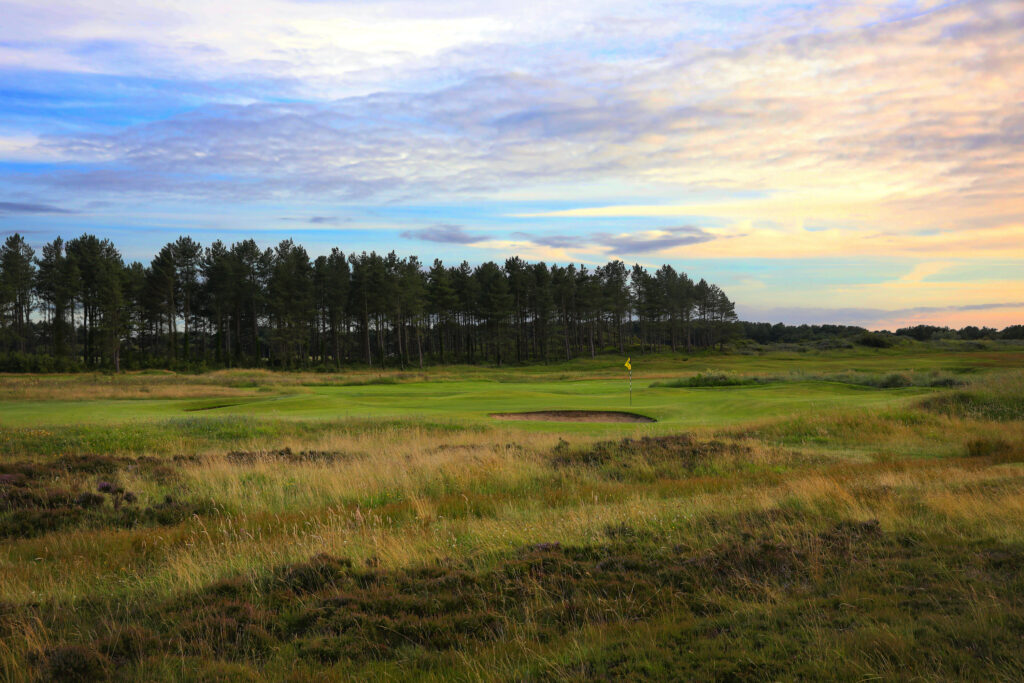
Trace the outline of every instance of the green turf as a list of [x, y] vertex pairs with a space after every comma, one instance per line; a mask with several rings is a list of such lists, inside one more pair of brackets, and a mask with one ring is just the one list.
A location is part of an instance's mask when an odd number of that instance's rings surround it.
[[[918, 388], [882, 390], [832, 382], [799, 382], [752, 386], [685, 389], [648, 387], [650, 380], [634, 382], [632, 406], [625, 380], [579, 380], [518, 383], [501, 383], [489, 381], [433, 382], [369, 386], [308, 387], [303, 393], [277, 393], [257, 398], [239, 398], [126, 400], [21, 402], [0, 402], [0, 425], [13, 426], [88, 424], [113, 425], [136, 421], [182, 417], [203, 418], [249, 416], [263, 419], [440, 418], [476, 423], [494, 421], [489, 413], [547, 410], [590, 410], [631, 411], [656, 419], [661, 427], [682, 428], [703, 425], [712, 426], [842, 407], [871, 407], [892, 405], [929, 392]], [[602, 429], [606, 425], [526, 422], [510, 422], [511, 429]]]

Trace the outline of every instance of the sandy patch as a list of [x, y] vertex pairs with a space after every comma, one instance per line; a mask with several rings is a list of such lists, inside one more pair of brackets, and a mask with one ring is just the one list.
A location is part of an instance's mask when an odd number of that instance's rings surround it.
[[621, 411], [556, 410], [541, 411], [510, 413], [493, 413], [489, 416], [501, 420], [515, 420], [585, 422], [614, 422], [637, 423], [652, 423], [657, 421], [653, 418], [633, 413]]

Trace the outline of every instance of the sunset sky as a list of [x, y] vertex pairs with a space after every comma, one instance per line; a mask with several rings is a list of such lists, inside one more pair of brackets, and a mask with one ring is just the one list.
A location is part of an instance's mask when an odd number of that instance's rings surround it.
[[147, 262], [162, 244], [186, 233], [204, 244], [254, 237], [265, 247], [291, 236], [315, 255], [337, 246], [346, 251], [378, 250], [475, 263], [517, 254], [529, 260], [599, 264], [614, 258], [656, 266], [664, 262], [723, 286], [744, 319], [774, 322], [838, 322], [890, 328], [921, 322], [1002, 326], [1024, 322], [1024, 2], [643, 2], [611, 0], [317, 1], [178, 2], [0, 0], [0, 236], [20, 231], [37, 248], [54, 237], [90, 232], [113, 240], [127, 259]]

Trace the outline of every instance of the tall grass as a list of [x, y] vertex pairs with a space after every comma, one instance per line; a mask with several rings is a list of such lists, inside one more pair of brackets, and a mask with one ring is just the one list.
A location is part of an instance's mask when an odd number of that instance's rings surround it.
[[155, 454], [166, 455], [222, 452], [226, 449], [243, 449], [252, 450], [277, 448], [281, 443], [296, 443], [305, 446], [328, 442], [336, 434], [368, 433], [383, 439], [396, 432], [429, 433], [456, 433], [480, 428], [438, 421], [349, 419], [337, 420], [263, 420], [245, 416], [182, 418], [132, 422], [113, 425], [74, 425], [27, 427], [0, 427], [0, 455], [27, 456], [100, 453], [105, 454]]
[[690, 377], [678, 378], [673, 380], [655, 381], [649, 385], [653, 388], [677, 388], [736, 386], [762, 384], [785, 381], [778, 376], [746, 376], [728, 372], [709, 372], [699, 373]]
[[777, 374], [742, 374], [726, 371], [704, 371], [691, 376], [652, 382], [649, 386], [653, 388], [692, 388], [741, 386], [790, 382], [834, 382], [885, 389], [912, 387], [921, 387], [944, 388], [962, 386], [968, 383], [952, 374], [933, 371], [923, 372], [893, 372], [871, 373], [866, 372], [812, 373], [797, 371], [785, 375]]
[[1024, 373], [1004, 373], [975, 381], [966, 389], [924, 399], [921, 404], [925, 409], [947, 415], [985, 420], [1012, 421], [1024, 419]]

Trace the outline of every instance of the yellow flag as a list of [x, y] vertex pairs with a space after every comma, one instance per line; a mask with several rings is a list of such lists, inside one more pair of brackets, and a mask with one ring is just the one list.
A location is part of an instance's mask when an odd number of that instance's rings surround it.
[[627, 358], [627, 360], [624, 365], [626, 369], [631, 371], [632, 367], [631, 368], [630, 358]]

